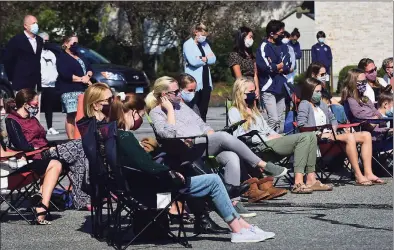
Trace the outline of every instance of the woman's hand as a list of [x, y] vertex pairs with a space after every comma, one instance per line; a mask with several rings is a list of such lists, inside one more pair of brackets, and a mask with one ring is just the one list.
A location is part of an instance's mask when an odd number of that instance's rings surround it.
[[81, 79], [82, 83], [88, 84], [90, 81], [90, 77], [87, 75], [83, 76]]
[[270, 140], [275, 139], [282, 137], [280, 134], [275, 134], [268, 136], [269, 141]]
[[174, 109], [172, 104], [166, 96], [162, 97], [161, 98], [161, 106], [168, 111], [173, 111], [173, 109]]

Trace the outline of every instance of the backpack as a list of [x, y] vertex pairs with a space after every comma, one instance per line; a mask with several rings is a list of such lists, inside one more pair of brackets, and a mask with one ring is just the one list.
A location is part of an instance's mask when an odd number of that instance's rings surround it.
[[[51, 198], [51, 202], [57, 207], [61, 210], [71, 209], [73, 206], [73, 198], [70, 191], [69, 193], [68, 191], [63, 189], [55, 188], [53, 191]], [[52, 206], [50, 207], [54, 210], [57, 210]]]

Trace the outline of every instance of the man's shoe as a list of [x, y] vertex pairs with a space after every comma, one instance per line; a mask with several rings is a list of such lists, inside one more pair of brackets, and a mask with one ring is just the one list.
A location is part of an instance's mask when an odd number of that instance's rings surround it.
[[263, 200], [268, 200], [280, 197], [287, 194], [288, 191], [286, 189], [282, 188], [277, 188], [273, 186], [273, 178], [271, 177], [266, 177], [259, 180], [258, 185], [259, 190], [268, 192], [270, 195], [264, 198]]
[[48, 135], [56, 135], [60, 133], [53, 128], [49, 128], [47, 132]]
[[217, 224], [210, 218], [208, 214], [204, 214], [206, 215], [200, 216], [195, 218], [194, 229], [194, 233], [197, 234], [225, 234], [230, 232], [229, 228], [225, 228], [221, 227]]
[[248, 198], [248, 202], [251, 203], [257, 202], [269, 196], [270, 194], [266, 191], [262, 191], [258, 189], [258, 179], [256, 178], [252, 178], [244, 182], [250, 184], [250, 188], [249, 189], [245, 194]]
[[239, 197], [241, 194], [246, 193], [250, 186], [248, 183], [244, 183], [239, 186], [235, 186], [230, 184], [224, 183], [224, 185], [230, 198], [231, 199]]

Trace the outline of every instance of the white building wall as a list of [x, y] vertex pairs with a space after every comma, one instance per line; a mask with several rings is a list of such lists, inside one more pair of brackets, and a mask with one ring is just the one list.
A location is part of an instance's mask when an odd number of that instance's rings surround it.
[[301, 48], [302, 49], [311, 49], [312, 45], [314, 45], [316, 42], [315, 21], [309, 17], [303, 14], [300, 14], [294, 13], [282, 21], [285, 23], [285, 29], [290, 33], [295, 29], [293, 28], [298, 28], [299, 31], [301, 36], [300, 37], [298, 41], [300, 42]]
[[326, 40], [328, 45], [332, 48], [333, 58], [333, 75], [337, 75], [344, 66], [353, 64], [357, 65], [361, 58], [368, 57], [374, 60], [377, 67], [380, 68], [383, 60], [388, 57], [393, 56], [393, 2], [333, 2], [315, 2], [315, 15], [316, 27], [315, 32], [322, 30], [326, 33]]

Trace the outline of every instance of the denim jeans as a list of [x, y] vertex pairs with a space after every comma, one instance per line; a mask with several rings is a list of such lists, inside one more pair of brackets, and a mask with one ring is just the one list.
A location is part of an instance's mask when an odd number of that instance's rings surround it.
[[182, 192], [193, 197], [201, 197], [210, 196], [214, 205], [215, 205], [217, 212], [224, 220], [227, 223], [240, 218], [240, 216], [235, 210], [220, 177], [216, 174], [206, 174], [192, 177], [188, 187]]
[[271, 93], [267, 92], [263, 92], [262, 95], [262, 102], [264, 103], [267, 113], [268, 117], [268, 121], [267, 122], [271, 129], [272, 129], [279, 133], [284, 130], [281, 127], [281, 122], [284, 121], [285, 117], [285, 100], [284, 96], [276, 96]]

